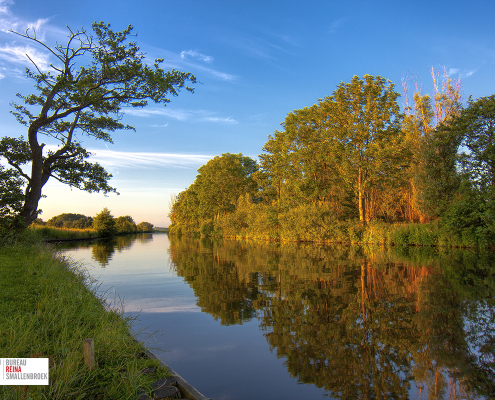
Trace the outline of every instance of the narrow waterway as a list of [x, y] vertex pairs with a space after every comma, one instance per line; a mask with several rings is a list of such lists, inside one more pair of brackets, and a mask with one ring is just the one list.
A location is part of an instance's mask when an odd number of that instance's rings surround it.
[[493, 255], [463, 250], [450, 251], [431, 249], [390, 249], [202, 240], [185, 238], [170, 238], [165, 234], [141, 234], [104, 242], [82, 243], [72, 247], [61, 247], [61, 251], [84, 264], [93, 278], [97, 278], [108, 302], [123, 305], [126, 314], [137, 317], [134, 327], [137, 337], [145, 342], [162, 359], [202, 393], [217, 400], [230, 399], [355, 399], [390, 398], [433, 399], [489, 399], [495, 388], [495, 270]]

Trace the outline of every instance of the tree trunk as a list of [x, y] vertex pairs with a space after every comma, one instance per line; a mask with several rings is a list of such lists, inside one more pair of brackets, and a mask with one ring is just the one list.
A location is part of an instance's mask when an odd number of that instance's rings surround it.
[[366, 220], [365, 219], [365, 201], [364, 190], [362, 180], [362, 172], [361, 167], [359, 167], [358, 176], [358, 198], [359, 218], [361, 223], [364, 224]]
[[29, 180], [25, 193], [25, 199], [22, 211], [19, 215], [26, 227], [30, 225], [37, 217], [38, 204], [42, 193], [42, 188], [45, 182], [43, 182], [43, 160], [42, 153], [44, 145], [45, 144], [39, 145], [37, 139], [37, 129], [31, 125], [28, 131], [29, 142], [32, 154], [31, 177]]

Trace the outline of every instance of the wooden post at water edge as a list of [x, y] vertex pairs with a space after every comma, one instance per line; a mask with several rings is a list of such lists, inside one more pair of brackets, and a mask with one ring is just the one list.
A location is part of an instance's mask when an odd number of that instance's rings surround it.
[[89, 338], [84, 340], [84, 358], [85, 364], [88, 368], [90, 370], [94, 369], [95, 365], [94, 344], [93, 338]]

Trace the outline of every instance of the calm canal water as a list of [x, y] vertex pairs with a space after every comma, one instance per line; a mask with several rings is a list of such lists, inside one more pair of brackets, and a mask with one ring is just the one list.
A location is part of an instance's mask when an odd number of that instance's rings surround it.
[[294, 399], [489, 399], [495, 392], [495, 264], [493, 254], [425, 248], [390, 249], [203, 240], [184, 238], [170, 238], [165, 234], [120, 237], [108, 242], [82, 243], [73, 248], [61, 247], [61, 251], [82, 262], [92, 276], [98, 279], [109, 301], [123, 301], [126, 314], [137, 315], [136, 334], [162, 359], [202, 393], [217, 400]]

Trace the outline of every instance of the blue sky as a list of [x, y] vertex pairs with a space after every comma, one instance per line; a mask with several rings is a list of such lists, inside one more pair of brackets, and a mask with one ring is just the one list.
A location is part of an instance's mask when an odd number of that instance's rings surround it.
[[66, 211], [93, 216], [107, 206], [114, 216], [131, 215], [136, 222], [148, 221], [158, 226], [167, 226], [170, 195], [182, 191], [193, 182], [200, 166], [216, 155], [228, 152], [239, 153], [255, 158], [260, 154], [268, 136], [278, 129], [288, 113], [313, 104], [332, 93], [340, 82], [349, 82], [353, 75], [380, 75], [394, 82], [401, 93], [401, 76], [413, 77], [426, 95], [432, 91], [430, 69], [445, 70], [453, 78], [461, 78], [464, 100], [495, 94], [495, 31], [494, 27], [495, 1], [479, 1], [289, 1], [144, 0], [137, 1], [0, 0], [0, 136], [26, 136], [26, 131], [9, 112], [16, 93], [27, 94], [33, 92], [33, 82], [26, 79], [23, 72], [29, 64], [26, 53], [43, 65], [52, 61], [42, 48], [10, 33], [8, 29], [24, 32], [27, 27], [35, 26], [39, 36], [49, 45], [65, 41], [68, 26], [73, 29], [89, 28], [93, 21], [109, 22], [114, 30], [122, 30], [129, 24], [134, 25], [137, 42], [150, 59], [164, 58], [164, 68], [193, 72], [201, 83], [196, 85], [195, 93], [182, 92], [166, 106], [151, 104], [143, 110], [127, 112], [123, 121], [136, 127], [136, 132], [123, 131], [113, 134], [114, 145], [84, 137], [82, 143], [114, 177], [111, 182], [121, 195], [90, 194], [49, 181], [43, 193], [48, 196], [40, 201], [43, 220]]

